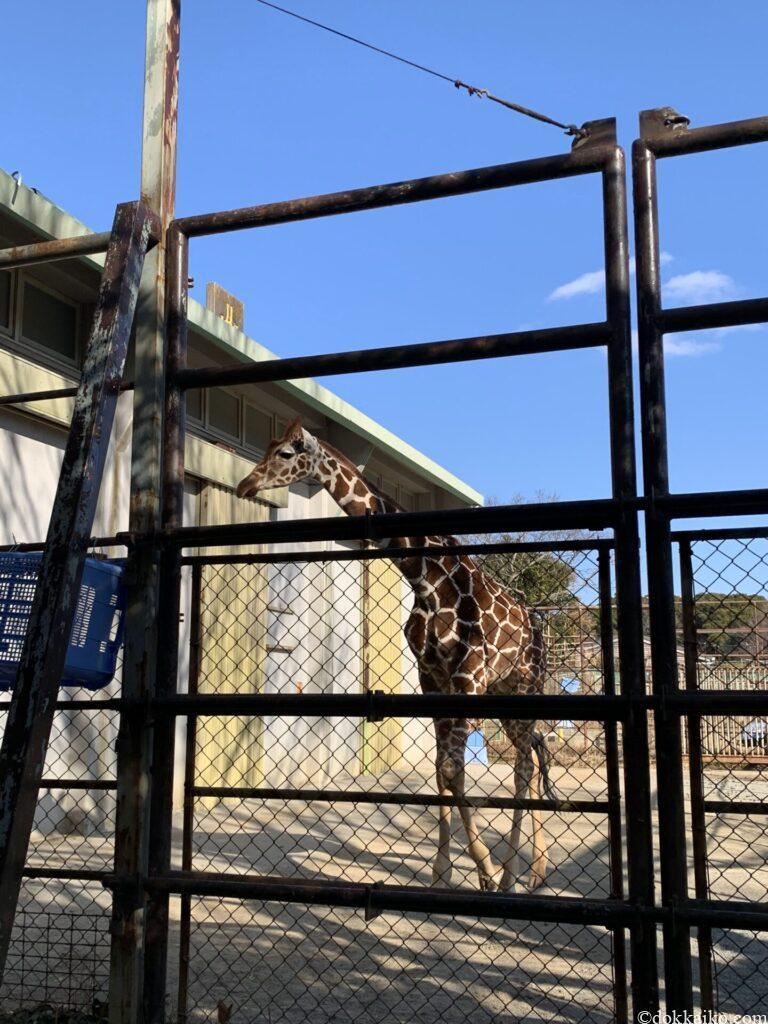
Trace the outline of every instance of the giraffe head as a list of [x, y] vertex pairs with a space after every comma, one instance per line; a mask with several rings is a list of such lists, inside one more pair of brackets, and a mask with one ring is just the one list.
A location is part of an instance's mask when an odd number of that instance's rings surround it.
[[265, 489], [283, 487], [295, 482], [316, 478], [322, 454], [318, 440], [302, 427], [301, 419], [297, 418], [287, 428], [282, 438], [274, 440], [270, 443], [263, 458], [237, 486], [237, 497], [252, 497], [257, 493]]

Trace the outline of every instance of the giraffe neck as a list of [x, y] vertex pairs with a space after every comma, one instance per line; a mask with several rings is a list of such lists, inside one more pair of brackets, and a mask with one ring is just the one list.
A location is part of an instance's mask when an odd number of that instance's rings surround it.
[[344, 455], [324, 441], [317, 441], [321, 454], [317, 462], [316, 478], [331, 495], [342, 510], [349, 516], [360, 516], [369, 513], [396, 512], [401, 510], [396, 503], [376, 492], [364, 478], [357, 467]]
[[[318, 441], [321, 456], [317, 461], [316, 480], [325, 487], [343, 511], [349, 516], [361, 516], [367, 514], [395, 513], [404, 511], [396, 502], [376, 490], [366, 481], [357, 467], [346, 457], [326, 442]], [[418, 593], [425, 587], [429, 569], [427, 560], [421, 556], [392, 558], [394, 564], [414, 590]], [[384, 547], [401, 548], [415, 547], [420, 548], [443, 544], [453, 539], [435, 536], [423, 537], [393, 537], [384, 542]], [[437, 558], [428, 560], [436, 563]]]

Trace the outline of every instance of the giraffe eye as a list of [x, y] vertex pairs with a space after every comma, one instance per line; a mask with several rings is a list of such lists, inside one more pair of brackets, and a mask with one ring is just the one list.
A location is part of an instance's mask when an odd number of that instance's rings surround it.
[[290, 459], [294, 457], [295, 453], [293, 450], [286, 449], [279, 452], [278, 454], [280, 458], [285, 459]]

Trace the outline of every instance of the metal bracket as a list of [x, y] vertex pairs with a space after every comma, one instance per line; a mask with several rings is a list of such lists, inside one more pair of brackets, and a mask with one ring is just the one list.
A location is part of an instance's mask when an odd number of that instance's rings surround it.
[[642, 111], [639, 116], [640, 135], [645, 141], [663, 135], [667, 135], [671, 132], [678, 134], [687, 131], [690, 124], [690, 119], [673, 108], [668, 106]]
[[382, 911], [372, 905], [372, 897], [374, 892], [383, 890], [383, 883], [377, 882], [367, 888], [366, 893], [366, 898], [364, 912], [364, 920], [367, 922], [374, 920], [379, 917]]
[[366, 722], [373, 723], [383, 721], [385, 716], [381, 711], [376, 711], [374, 707], [376, 698], [384, 695], [384, 690], [369, 690], [365, 691], [368, 708], [366, 715]]
[[574, 139], [571, 147], [573, 152], [600, 145], [616, 145], [617, 139], [616, 118], [606, 118], [585, 122], [581, 127], [582, 135]]

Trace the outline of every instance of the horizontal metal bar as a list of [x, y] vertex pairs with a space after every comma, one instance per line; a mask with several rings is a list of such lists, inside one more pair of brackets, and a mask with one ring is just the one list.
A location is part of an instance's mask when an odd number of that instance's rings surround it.
[[[52, 389], [41, 391], [4, 396], [0, 396], [0, 406], [7, 406], [58, 399], [72, 398], [76, 396], [78, 389], [77, 385], [69, 388]], [[134, 381], [123, 381], [116, 386], [120, 392], [134, 389]]]
[[[635, 922], [641, 912], [630, 904], [615, 900], [470, 892], [388, 885], [243, 875], [239, 876], [179, 871], [144, 881], [147, 890], [195, 896], [212, 896], [343, 907], [377, 913], [386, 911], [448, 914], [454, 916], [505, 918], [604, 926]], [[104, 883], [117, 889], [121, 880], [112, 877]]]
[[105, 879], [110, 878], [110, 872], [106, 870], [92, 870], [75, 868], [71, 869], [65, 868], [53, 868], [31, 867], [27, 866], [23, 870], [23, 877], [30, 879], [45, 879], [75, 881], [95, 881], [103, 884]]
[[688, 900], [675, 905], [674, 914], [693, 925], [708, 924], [716, 927], [755, 930], [768, 930], [768, 909], [765, 903], [742, 901]]
[[293, 800], [307, 802], [322, 802], [380, 806], [387, 805], [435, 807], [470, 807], [478, 809], [512, 810], [516, 809], [607, 814], [611, 805], [606, 801], [539, 799], [522, 799], [510, 797], [467, 796], [460, 798], [440, 796], [433, 794], [357, 790], [349, 791], [314, 789], [273, 789], [261, 787], [216, 787], [194, 786], [191, 791], [195, 797], [213, 797], [223, 799]]
[[595, 540], [575, 541], [555, 541], [545, 542], [453, 545], [405, 548], [359, 549], [335, 551], [301, 551], [274, 553], [195, 556], [186, 556], [179, 561], [184, 565], [268, 564], [279, 563], [372, 560], [441, 555], [509, 553], [568, 552], [610, 550], [615, 544], [611, 538], [596, 538]]
[[220, 715], [233, 716], [242, 715], [260, 717], [275, 715], [290, 717], [361, 717], [373, 720], [389, 718], [449, 717], [531, 719], [562, 719], [591, 721], [620, 720], [627, 715], [631, 704], [625, 697], [599, 695], [461, 694], [389, 694], [377, 691], [353, 694], [280, 694], [176, 694], [154, 700], [151, 707], [159, 714], [216, 716]]
[[171, 226], [190, 237], [261, 227], [455, 196], [597, 172], [603, 169], [616, 151], [615, 145], [588, 145], [563, 154], [523, 161], [450, 173], [357, 189], [176, 219]]
[[[443, 534], [477, 534], [510, 530], [588, 529], [598, 531], [612, 526], [619, 504], [611, 498], [584, 501], [540, 503], [479, 508], [384, 514], [371, 516], [341, 517], [180, 528], [165, 531], [164, 536], [171, 544], [182, 547], [225, 546], [234, 544], [283, 543], [324, 540], [371, 540]], [[135, 542], [137, 538], [129, 534], [120, 534], [125, 542]]]
[[0, 270], [7, 270], [25, 266], [106, 252], [111, 236], [110, 231], [61, 239], [55, 239], [0, 249]]
[[647, 144], [658, 158], [662, 158], [746, 145], [768, 141], [768, 116], [697, 128], [663, 132], [646, 139]]
[[631, 705], [653, 711], [663, 703], [666, 709], [681, 715], [718, 713], [727, 715], [768, 714], [768, 691], [710, 690], [686, 691], [682, 690], [661, 696], [647, 695], [631, 699], [624, 696], [565, 694], [554, 695], [508, 694], [389, 694], [378, 690], [355, 694], [349, 693], [196, 694], [176, 694], [153, 701], [152, 706], [160, 714], [219, 716], [240, 715], [258, 717], [277, 715], [291, 717], [361, 717], [370, 719], [457, 717], [497, 719], [501, 718], [554, 720], [565, 719], [587, 721], [619, 721], [628, 715]]
[[656, 321], [660, 329], [665, 333], [710, 329], [761, 323], [768, 321], [768, 297], [743, 300], [663, 309], [656, 316]]
[[[653, 503], [656, 511], [662, 512], [671, 518], [701, 518], [713, 516], [760, 514], [768, 514], [768, 489], [760, 489], [683, 493], [679, 494], [657, 495]], [[645, 507], [650, 503], [645, 498], [640, 504]]]
[[[120, 711], [124, 706], [124, 702], [119, 698], [110, 698], [106, 699], [99, 699], [89, 700], [85, 699], [71, 700], [59, 700], [56, 705], [57, 711]], [[4, 708], [10, 708], [11, 704], [11, 698], [7, 700], [0, 701], [0, 711]]]
[[692, 691], [679, 691], [665, 694], [663, 700], [667, 708], [680, 714], [709, 714], [715, 712], [727, 715], [736, 715], [760, 713], [768, 713], [768, 691], [757, 691], [725, 689], [701, 690]]
[[768, 802], [752, 801], [722, 801], [704, 800], [704, 811], [708, 813], [719, 814], [727, 814], [764, 815], [768, 814]]
[[679, 531], [672, 531], [671, 536], [674, 541], [694, 542], [699, 541], [742, 539], [763, 539], [768, 538], [768, 527], [749, 526], [734, 528], [689, 530]]
[[39, 789], [65, 789], [75, 791], [111, 791], [116, 789], [116, 782], [109, 780], [77, 780], [65, 779], [43, 778], [40, 782]]
[[601, 322], [435, 342], [419, 343], [269, 360], [233, 363], [229, 365], [180, 370], [172, 381], [184, 389], [252, 384], [424, 366], [597, 347], [609, 344], [612, 330], [607, 323]]
[[[0, 552], [33, 552], [45, 550], [45, 542], [28, 542], [26, 543], [8, 544], [0, 545]], [[121, 546], [126, 546], [125, 536], [121, 537], [111, 536], [113, 537], [101, 537], [91, 538], [88, 544], [88, 548], [100, 547]]]
[[[210, 897], [257, 900], [361, 909], [370, 914], [391, 912], [498, 918], [603, 927], [635, 924], [642, 920], [663, 923], [675, 915], [693, 925], [708, 924], [721, 927], [768, 930], [768, 911], [764, 904], [742, 901], [686, 900], [673, 907], [636, 905], [618, 899], [476, 892], [388, 885], [246, 875], [239, 876], [189, 871], [171, 871], [167, 875], [144, 880], [143, 885], [147, 890], [201, 898]], [[102, 878], [103, 885], [112, 889], [136, 885], [135, 880], [108, 876]]]

